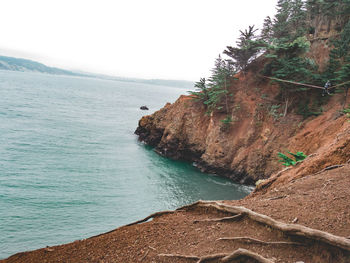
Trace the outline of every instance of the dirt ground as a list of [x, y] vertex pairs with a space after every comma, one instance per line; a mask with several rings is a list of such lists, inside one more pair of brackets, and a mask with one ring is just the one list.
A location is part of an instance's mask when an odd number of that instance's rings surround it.
[[[350, 252], [318, 241], [286, 234], [246, 217], [236, 220], [231, 220], [219, 222], [200, 222], [204, 219], [225, 217], [229, 215], [212, 209], [195, 207], [185, 210], [181, 210], [155, 218], [145, 223], [121, 227], [111, 232], [87, 239], [59, 246], [45, 248], [30, 252], [18, 253], [0, 263], [21, 262], [157, 262], [197, 262], [196, 259], [160, 256], [163, 254], [175, 254], [201, 256], [219, 253], [230, 253], [239, 248], [245, 248], [275, 262], [350, 262]], [[283, 222], [299, 224], [331, 233], [337, 235], [350, 238], [350, 164], [344, 166], [293, 180], [288, 183], [277, 185], [267, 191], [259, 191], [242, 200], [236, 201], [222, 201], [226, 204], [245, 207]], [[266, 241], [275, 241], [296, 242], [299, 244], [260, 244], [235, 240], [217, 240], [224, 237], [248, 237]], [[241, 256], [237, 262], [258, 262]], [[205, 262], [220, 262], [215, 260]]]

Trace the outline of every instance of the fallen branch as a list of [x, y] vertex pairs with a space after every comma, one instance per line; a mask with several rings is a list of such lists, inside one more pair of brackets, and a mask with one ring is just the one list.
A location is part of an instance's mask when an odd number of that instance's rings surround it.
[[301, 243], [295, 242], [275, 241], [263, 241], [261, 240], [248, 237], [223, 237], [225, 238], [220, 238], [216, 240], [219, 241], [227, 241], [225, 240], [234, 241], [239, 241], [249, 243], [253, 243], [265, 245], [291, 245], [304, 246], [306, 245]]
[[283, 232], [288, 234], [305, 237], [311, 239], [321, 241], [334, 246], [341, 248], [345, 250], [350, 251], [350, 241], [344, 237], [337, 236], [326, 232], [306, 227], [301, 225], [295, 224], [287, 224], [276, 220], [270, 217], [253, 211], [244, 207], [235, 206], [231, 206], [216, 202], [212, 201], [200, 201], [197, 205], [198, 207], [213, 208], [219, 211], [224, 212], [235, 214], [242, 214], [248, 216], [252, 220], [269, 226], [275, 229]]
[[238, 215], [231, 216], [229, 217], [215, 218], [209, 219], [197, 220], [193, 221], [194, 223], [203, 222], [220, 222], [224, 221], [235, 220], [239, 219], [243, 216], [242, 214], [238, 214]]
[[226, 263], [239, 258], [243, 256], [244, 257], [248, 257], [254, 259], [260, 263], [273, 263], [275, 262], [265, 258], [258, 254], [245, 249], [240, 248], [231, 253], [222, 253], [209, 255], [200, 257], [196, 256], [191, 256], [176, 254], [160, 254], [157, 256], [162, 257], [171, 257], [187, 259], [193, 260], [197, 260], [197, 263], [205, 263], [205, 262], [217, 259], [221, 262]]

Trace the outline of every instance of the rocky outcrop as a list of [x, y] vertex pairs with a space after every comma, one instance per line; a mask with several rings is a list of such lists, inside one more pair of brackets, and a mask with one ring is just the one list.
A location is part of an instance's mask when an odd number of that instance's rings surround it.
[[[205, 106], [201, 103], [194, 100], [189, 96], [182, 96], [173, 104], [168, 103], [160, 110], [151, 115], [142, 117], [135, 132], [143, 142], [154, 147], [157, 152], [165, 157], [192, 162], [202, 171], [224, 176], [240, 183], [251, 184], [260, 179], [268, 178], [275, 172], [280, 170], [284, 167], [278, 161], [277, 153], [289, 151], [295, 152], [301, 151], [308, 155], [313, 154], [323, 147], [327, 147], [333, 141], [333, 135], [338, 133], [344, 123], [344, 116], [339, 118], [339, 111], [343, 104], [344, 94], [339, 94], [332, 97], [328, 104], [324, 106], [325, 113], [317, 117], [312, 117], [304, 120], [302, 116], [295, 114], [297, 105], [290, 106], [286, 117], [283, 117], [284, 105], [276, 99], [279, 88], [251, 72], [243, 76], [239, 76], [239, 80], [231, 87], [231, 92], [234, 94], [230, 102], [231, 117], [233, 121], [228, 127], [220, 121], [226, 118], [226, 114], [217, 112], [208, 116], [205, 112]], [[327, 165], [331, 165], [328, 161]]]
[[[251, 184], [258, 180], [267, 178], [283, 167], [278, 161], [277, 152], [301, 151], [308, 155], [312, 154], [322, 147], [326, 147], [331, 142], [327, 139], [328, 129], [337, 132], [337, 126], [330, 126], [323, 120], [335, 118], [344, 103], [344, 94], [335, 94], [323, 108], [324, 113], [318, 117], [310, 117], [306, 119], [297, 114], [298, 101], [307, 96], [310, 106], [314, 103], [320, 90], [314, 89], [289, 99], [287, 112], [285, 109], [285, 105], [279, 96], [280, 90], [278, 86], [270, 83], [267, 79], [261, 77], [259, 73], [264, 65], [263, 59], [258, 59], [250, 65], [245, 74], [238, 74], [238, 79], [230, 88], [229, 92], [234, 95], [227, 100], [230, 107], [228, 111], [233, 122], [226, 126], [222, 121], [227, 117], [227, 113], [217, 112], [207, 115], [205, 106], [200, 102], [195, 101], [189, 96], [182, 96], [173, 104], [168, 103], [165, 107], [151, 115], [142, 117], [135, 133], [139, 135], [139, 139], [149, 145], [153, 146], [158, 153], [169, 158], [190, 161], [202, 171], [222, 175], [240, 183]], [[307, 55], [317, 63], [322, 71], [327, 65], [331, 43], [330, 39], [339, 33], [336, 29], [338, 24], [345, 21], [337, 19], [329, 20], [319, 16], [321, 22], [315, 25], [316, 32], [309, 36], [311, 47]]]
[[204, 105], [188, 96], [182, 96], [173, 104], [168, 103], [165, 107], [151, 115], [145, 116], [139, 121], [139, 125], [135, 133], [139, 135], [139, 139], [149, 145], [153, 146], [158, 153], [169, 158], [193, 162], [198, 168], [205, 172], [219, 174], [241, 183], [251, 184], [260, 178], [265, 178], [281, 167], [276, 160], [277, 152], [286, 147], [288, 138], [294, 133], [301, 118], [293, 114], [282, 120], [273, 105], [277, 104], [274, 98], [278, 92], [278, 87], [274, 86], [251, 73], [241, 77], [232, 87], [233, 98], [230, 102], [233, 122], [227, 127], [221, 121], [227, 116], [223, 113], [206, 114]]

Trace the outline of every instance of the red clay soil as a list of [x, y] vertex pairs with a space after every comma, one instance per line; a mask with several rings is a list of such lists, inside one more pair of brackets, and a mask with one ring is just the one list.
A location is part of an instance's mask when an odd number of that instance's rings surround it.
[[[21, 262], [29, 263], [34, 262], [195, 262], [197, 260], [174, 257], [163, 257], [159, 254], [176, 254], [201, 256], [218, 253], [229, 253], [239, 248], [244, 248], [257, 253], [275, 262], [350, 262], [350, 253], [342, 249], [331, 246], [321, 242], [286, 234], [245, 217], [239, 220], [218, 222], [194, 222], [198, 220], [223, 217], [228, 215], [212, 209], [194, 208], [160, 216], [148, 222], [119, 228], [109, 233], [64, 245], [45, 248], [30, 252], [18, 253], [0, 263]], [[287, 223], [296, 223], [344, 237], [350, 237], [350, 165], [346, 164], [342, 167], [296, 179], [285, 184], [281, 184], [267, 191], [259, 191], [240, 201], [223, 201], [227, 204], [243, 206], [256, 212], [270, 216], [275, 219]], [[249, 237], [265, 241], [281, 241], [302, 243], [300, 245], [286, 244], [258, 244], [239, 241], [231, 241], [217, 240], [224, 237]], [[257, 262], [244, 257], [235, 262]], [[220, 262], [215, 260], [207, 262]]]

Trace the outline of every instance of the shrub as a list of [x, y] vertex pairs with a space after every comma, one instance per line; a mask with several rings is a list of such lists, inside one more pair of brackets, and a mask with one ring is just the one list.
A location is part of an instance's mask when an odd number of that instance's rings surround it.
[[297, 164], [298, 162], [302, 162], [307, 156], [302, 152], [293, 153], [288, 151], [286, 152], [292, 156], [292, 158], [291, 158], [284, 154], [280, 152], [278, 153], [278, 157], [282, 158], [279, 161], [280, 163], [281, 161], [284, 166], [293, 166]]

